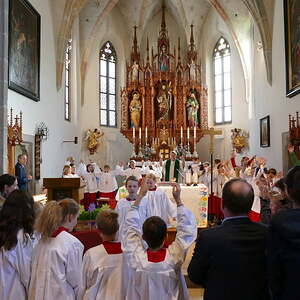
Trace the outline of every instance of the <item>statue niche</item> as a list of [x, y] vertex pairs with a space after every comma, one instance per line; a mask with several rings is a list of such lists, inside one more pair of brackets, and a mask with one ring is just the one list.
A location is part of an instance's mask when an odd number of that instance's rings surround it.
[[196, 89], [191, 89], [188, 94], [185, 102], [186, 110], [187, 121], [187, 125], [190, 127], [198, 126], [200, 123], [200, 109], [199, 98], [199, 94]]
[[133, 91], [132, 93], [131, 100], [129, 105], [130, 117], [130, 126], [131, 128], [134, 127], [137, 129], [139, 128], [140, 124], [141, 115], [142, 105], [140, 98], [140, 94], [139, 91]]
[[173, 116], [172, 112], [173, 108], [173, 104], [172, 101], [173, 101], [172, 97], [171, 80], [168, 84], [167, 80], [162, 82], [159, 82], [157, 86], [157, 95], [155, 99], [156, 113], [156, 119], [159, 123], [162, 121], [167, 121], [171, 120]]

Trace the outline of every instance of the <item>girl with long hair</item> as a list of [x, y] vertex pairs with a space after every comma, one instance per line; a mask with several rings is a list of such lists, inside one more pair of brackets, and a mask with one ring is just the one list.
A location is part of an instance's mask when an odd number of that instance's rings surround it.
[[7, 198], [0, 213], [0, 295], [0, 299], [10, 300], [21, 299], [27, 299], [27, 294], [30, 277], [30, 266], [33, 248], [37, 244], [33, 234], [34, 229], [33, 228], [35, 217], [33, 205], [34, 205], [34, 200], [27, 192], [23, 191], [15, 190]]
[[29, 289], [29, 300], [36, 300], [51, 299], [60, 300], [70, 300], [77, 299], [79, 290], [81, 283], [81, 270], [83, 250], [84, 248], [79, 240], [69, 233], [75, 227], [79, 213], [79, 205], [72, 199], [66, 199], [59, 201], [49, 201], [39, 216], [36, 223], [36, 232], [42, 236], [33, 253], [31, 278]]

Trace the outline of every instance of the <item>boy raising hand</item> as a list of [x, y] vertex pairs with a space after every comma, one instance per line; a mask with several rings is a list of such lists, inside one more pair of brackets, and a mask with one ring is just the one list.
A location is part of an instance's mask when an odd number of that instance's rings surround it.
[[139, 208], [142, 198], [147, 194], [148, 190], [145, 182], [141, 187], [134, 204], [129, 211], [126, 217], [125, 226], [125, 237], [122, 242], [122, 247], [130, 266], [134, 271], [131, 280], [130, 289], [128, 289], [126, 299], [131, 300], [141, 299], [145, 300], [149, 299], [162, 300], [188, 299], [188, 294], [186, 284], [180, 270], [185, 258], [186, 251], [196, 238], [197, 232], [196, 220], [192, 213], [184, 207], [180, 197], [180, 185], [173, 183], [173, 194], [177, 207], [177, 232], [175, 241], [167, 248], [163, 247], [167, 232], [167, 226], [164, 220], [157, 216], [153, 216], [147, 219], [142, 226], [141, 222]]

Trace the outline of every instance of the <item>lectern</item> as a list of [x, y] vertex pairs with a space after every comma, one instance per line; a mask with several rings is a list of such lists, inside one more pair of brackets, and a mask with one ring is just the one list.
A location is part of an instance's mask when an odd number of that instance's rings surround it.
[[78, 202], [78, 203], [83, 199], [84, 193], [84, 189], [85, 185], [83, 181], [79, 178], [45, 178], [44, 177], [43, 182], [44, 187], [48, 190], [48, 200], [60, 200], [66, 198], [71, 198]]

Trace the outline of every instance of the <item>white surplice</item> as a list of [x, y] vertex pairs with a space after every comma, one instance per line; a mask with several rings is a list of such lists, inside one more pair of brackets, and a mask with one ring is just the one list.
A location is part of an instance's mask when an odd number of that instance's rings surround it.
[[88, 193], [95, 193], [99, 191], [99, 182], [100, 180], [98, 176], [94, 173], [90, 172], [86, 172], [83, 176], [84, 177], [84, 181], [86, 185], [85, 186], [85, 192]]
[[121, 300], [125, 299], [130, 275], [130, 271], [127, 264], [125, 263], [123, 253], [108, 254], [108, 253], [103, 245], [99, 245], [88, 250], [85, 254], [83, 260], [83, 282], [81, 295], [80, 299], [85, 300], [103, 300], [108, 299]]
[[120, 173], [118, 170], [114, 170], [112, 171], [106, 172], [102, 172], [102, 171], [98, 174], [97, 175], [99, 178], [99, 191], [103, 193], [108, 193], [116, 191], [118, 189], [118, 185], [116, 180], [116, 176], [121, 174]]
[[79, 289], [82, 283], [82, 276], [81, 272], [83, 251], [84, 247], [80, 241], [69, 233], [64, 230], [55, 237], [44, 240], [41, 239], [33, 251], [31, 277], [29, 289], [29, 300], [71, 300], [78, 299]]
[[149, 189], [146, 195], [143, 199], [145, 202], [147, 206], [147, 213], [146, 217], [157, 216], [161, 217], [167, 224], [170, 224], [170, 219], [175, 218], [176, 218], [177, 213], [176, 208], [176, 204], [170, 200], [167, 194], [163, 191], [159, 189], [154, 190], [156, 191], [150, 191]]
[[24, 236], [22, 228], [17, 235], [17, 244], [14, 248], [10, 250], [6, 250], [2, 247], [0, 250], [0, 299], [11, 300], [16, 300], [18, 299], [23, 300], [27, 299], [27, 294], [29, 285], [30, 275], [30, 269], [32, 254], [33, 249], [37, 242], [36, 238], [30, 238], [29, 235]]
[[182, 206], [177, 208], [177, 232], [175, 241], [166, 249], [166, 254], [163, 261], [157, 262], [152, 262], [148, 260], [147, 248], [142, 240], [141, 223], [138, 208], [133, 207], [127, 214], [126, 223], [126, 237], [122, 242], [123, 250], [130, 267], [134, 270], [131, 279], [130, 287], [127, 291], [127, 300], [184, 300], [189, 299], [188, 293], [184, 278], [181, 272], [181, 267], [184, 261], [187, 250], [197, 237], [197, 228], [195, 218], [191, 211]]
[[[118, 214], [119, 231], [118, 232], [117, 238], [120, 242], [121, 241], [125, 238], [125, 232], [124, 232], [126, 216], [131, 207], [134, 203], [133, 199], [131, 201], [126, 198], [121, 198], [117, 203], [117, 205], [115, 209]], [[141, 223], [142, 221], [143, 223], [146, 218], [147, 214], [147, 206], [144, 197], [141, 202], [139, 211], [140, 213]]]
[[117, 165], [116, 168], [116, 169], [119, 173], [122, 176], [126, 176], [127, 179], [130, 176], [135, 176], [138, 180], [142, 178], [142, 173], [147, 173], [147, 171], [142, 168], [137, 167], [133, 168], [130, 167], [124, 170], [124, 169]]

